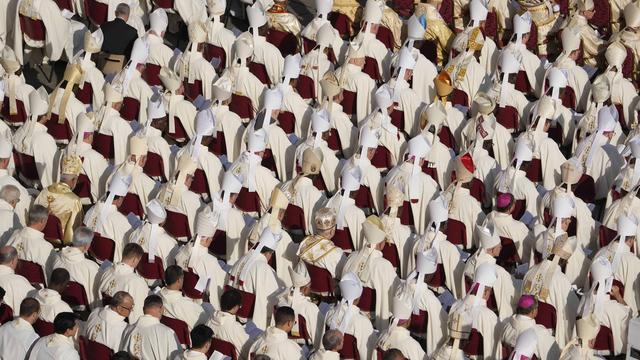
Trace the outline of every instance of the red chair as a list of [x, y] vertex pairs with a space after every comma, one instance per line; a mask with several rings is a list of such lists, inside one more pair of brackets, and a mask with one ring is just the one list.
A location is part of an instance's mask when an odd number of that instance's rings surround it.
[[519, 122], [520, 118], [517, 110], [512, 106], [508, 105], [504, 107], [496, 107], [495, 112], [496, 119], [498, 123], [502, 125], [508, 130], [518, 131], [519, 127]]
[[587, 204], [595, 203], [595, 182], [593, 178], [589, 175], [583, 174], [578, 182], [575, 186], [574, 192], [575, 196], [581, 199]]
[[296, 85], [296, 89], [298, 93], [302, 98], [306, 100], [308, 99], [312, 99], [316, 97], [316, 92], [315, 83], [311, 77], [304, 75], [300, 74], [297, 80]]
[[58, 121], [59, 115], [52, 113], [50, 120], [46, 122], [47, 132], [55, 139], [57, 143], [68, 143], [72, 139], [73, 135], [73, 131], [72, 131], [69, 123], [69, 119], [65, 119], [64, 123], [60, 124]]
[[112, 349], [98, 342], [87, 339], [81, 335], [79, 338], [79, 348], [80, 358], [83, 360], [96, 360], [109, 359], [113, 356], [114, 352]]
[[43, 21], [39, 19], [32, 18], [22, 14], [19, 14], [19, 18], [20, 26], [22, 32], [24, 36], [31, 40], [36, 41], [46, 41], [46, 28]]
[[372, 159], [371, 164], [378, 169], [381, 169], [382, 171], [392, 169], [392, 159], [391, 152], [383, 145], [378, 146]]
[[188, 326], [184, 321], [165, 316], [163, 315], [160, 320], [161, 323], [172, 329], [175, 333], [180, 343], [181, 344], [186, 346], [187, 348], [190, 347], [190, 335], [189, 331]]
[[[518, 220], [520, 220], [524, 214], [526, 210], [526, 201], [523, 199], [516, 199], [513, 211], [511, 214], [513, 219]], [[499, 196], [506, 193], [501, 192], [497, 192], [497, 196]]]
[[497, 16], [496, 12], [497, 11], [493, 10], [487, 14], [487, 17], [485, 21], [484, 31], [483, 32], [484, 36], [497, 40], [499, 35], [498, 31]]
[[136, 269], [137, 273], [144, 278], [150, 280], [164, 280], [164, 268], [162, 259], [158, 256], [154, 256], [154, 262], [149, 262], [148, 253], [145, 252]]
[[277, 168], [272, 150], [270, 148], [266, 148], [263, 154], [263, 159], [262, 157], [261, 165], [275, 173], [277, 178]]
[[461, 221], [449, 218], [447, 221], [447, 226], [446, 233], [448, 241], [455, 245], [461, 245], [466, 250], [467, 239], [466, 232], [466, 225]]
[[55, 332], [53, 323], [45, 321], [39, 318], [38, 318], [34, 324], [33, 323], [33, 327], [35, 331], [38, 335], [42, 337], [50, 335], [54, 333]]
[[94, 133], [94, 138], [92, 143], [92, 147], [95, 151], [99, 153], [104, 157], [109, 160], [114, 160], [114, 147], [113, 136], [104, 134], [97, 132]]
[[366, 57], [365, 58], [365, 63], [363, 68], [362, 71], [368, 75], [375, 81], [378, 83], [382, 80], [382, 77], [380, 73], [380, 69], [379, 69], [377, 60], [374, 58], [368, 56]]
[[200, 277], [190, 269], [186, 270], [188, 271], [184, 271], [183, 290], [184, 295], [192, 299], [201, 300], [203, 297], [203, 292], [199, 291], [195, 287]]
[[464, 91], [457, 89], [453, 89], [453, 91], [451, 97], [451, 101], [453, 105], [461, 105], [466, 107], [469, 106], [469, 102], [468, 95]]
[[138, 195], [133, 193], [127, 193], [124, 198], [122, 203], [120, 207], [118, 207], [118, 211], [122, 214], [126, 216], [130, 213], [132, 213], [140, 218], [143, 218], [145, 212]]
[[83, 201], [87, 201], [92, 204], [95, 202], [91, 194], [91, 182], [87, 175], [81, 173], [78, 176], [77, 184], [73, 190], [73, 193], [80, 197]]
[[9, 98], [5, 95], [1, 108], [0, 115], [5, 122], [10, 126], [17, 127], [22, 125], [26, 121], [28, 117], [24, 104], [21, 100], [16, 99], [16, 114], [10, 114], [10, 109]]
[[157, 7], [165, 9], [173, 9], [174, 5], [174, 0], [153, 0], [153, 2]]
[[108, 17], [108, 4], [100, 2], [96, 0], [84, 0], [84, 9], [89, 20], [94, 26], [98, 27], [107, 21]]
[[137, 119], [139, 114], [140, 107], [140, 103], [138, 100], [131, 97], [124, 97], [123, 101], [123, 105], [120, 111], [120, 114], [122, 118], [128, 121], [132, 121]]
[[296, 118], [295, 118], [294, 114], [288, 111], [281, 111], [278, 116], [278, 126], [288, 135], [294, 133], [295, 131]]
[[446, 274], [444, 270], [444, 267], [442, 263], [438, 263], [436, 269], [436, 271], [431, 275], [430, 279], [427, 283], [430, 287], [438, 288], [446, 286]]
[[339, 12], [333, 11], [328, 14], [328, 19], [333, 27], [339, 32], [341, 38], [344, 39], [350, 37], [351, 31], [352, 23], [348, 16]]
[[391, 51], [394, 51], [394, 44], [395, 42], [393, 34], [389, 28], [384, 26], [380, 25], [376, 34], [376, 38], [385, 45], [386, 48]]
[[167, 217], [163, 227], [171, 236], [177, 239], [190, 239], [192, 235], [190, 231], [189, 221], [186, 215], [181, 213], [175, 212], [170, 210], [166, 210], [167, 214]]
[[340, 105], [343, 107], [343, 111], [346, 115], [350, 117], [356, 115], [357, 107], [357, 94], [358, 93], [343, 89], [343, 99]]
[[183, 83], [184, 85], [184, 97], [190, 101], [194, 101], [198, 96], [203, 95], [202, 88], [202, 80], [196, 79], [198, 80], [194, 80], [194, 83], [188, 83], [187, 79], [185, 79]]
[[229, 106], [229, 110], [235, 113], [242, 119], [253, 119], [254, 115], [254, 107], [252, 103], [251, 99], [245, 96], [233, 93], [231, 99]]
[[483, 344], [483, 336], [473, 327], [470, 334], [465, 347], [463, 349], [464, 353], [468, 356], [478, 356], [482, 357], [484, 353]]
[[355, 198], [355, 202], [356, 206], [362, 209], [368, 209], [375, 210], [373, 198], [369, 187], [364, 185], [360, 185], [360, 187], [356, 193]]
[[617, 231], [609, 228], [604, 225], [599, 226], [598, 235], [598, 241], [601, 248], [607, 246], [617, 235]]
[[160, 65], [146, 63], [145, 69], [141, 77], [147, 82], [149, 86], [163, 86], [160, 77], [159, 79], [159, 74], [161, 67]]
[[555, 332], [557, 321], [557, 316], [555, 307], [545, 302], [539, 300], [539, 309], [538, 314], [536, 317], [536, 323], [542, 325], [547, 328], [552, 330], [553, 334]]
[[306, 227], [304, 213], [301, 207], [295, 205], [290, 202], [285, 212], [285, 215], [282, 221], [282, 225], [284, 229], [289, 230], [301, 230], [302, 232], [306, 232]]
[[76, 99], [77, 99], [81, 102], [86, 105], [88, 105], [92, 104], [93, 98], [93, 91], [91, 83], [85, 81], [81, 90], [80, 87], [77, 87], [74, 92]]
[[418, 335], [422, 335], [426, 334], [427, 330], [428, 320], [428, 312], [424, 310], [419, 310], [418, 314], [414, 314], [412, 313], [411, 317], [411, 321], [409, 327], [410, 333]]
[[[438, 174], [438, 170], [435, 164], [425, 161], [422, 166], [422, 171], [427, 175], [429, 175], [439, 186]], [[452, 175], [454, 174], [453, 172]]]
[[400, 262], [399, 255], [397, 247], [394, 243], [386, 242], [384, 247], [382, 251], [383, 254], [383, 258], [387, 260], [392, 264], [395, 269], [399, 269], [400, 265]]
[[405, 125], [404, 118], [404, 111], [401, 111], [396, 108], [395, 107], [390, 116], [391, 118], [391, 123], [399, 129], [397, 130], [404, 131], [404, 123]]
[[2, 325], [9, 321], [13, 320], [13, 312], [10, 306], [4, 303], [3, 303], [1, 304], [0, 305], [0, 325]]
[[217, 131], [216, 135], [214, 140], [209, 147], [209, 151], [218, 156], [227, 155], [227, 148], [226, 139], [223, 131]]
[[81, 308], [84, 310], [89, 310], [90, 306], [87, 295], [86, 291], [83, 285], [75, 281], [70, 281], [67, 287], [61, 294], [62, 300], [68, 304], [73, 309]]
[[42, 231], [45, 239], [53, 244], [61, 244], [61, 240], [64, 238], [63, 233], [62, 225], [59, 219], [54, 215], [50, 213], [47, 220], [45, 227]]
[[439, 7], [439, 12], [442, 17], [447, 24], [453, 24], [453, 8], [454, 10], [453, 0], [444, 0], [441, 4], [440, 9]]
[[328, 270], [318, 267], [307, 262], [305, 262], [306, 267], [311, 279], [311, 292], [319, 294], [333, 294], [332, 281], [332, 277]]
[[526, 95], [526, 94], [530, 94], [532, 92], [532, 88], [527, 75], [525, 71], [524, 70], [520, 70], [516, 76], [515, 85], [515, 89], [521, 92]]
[[[240, 289], [236, 289], [241, 293], [241, 306], [236, 315], [241, 318], [249, 319], [253, 317], [255, 302], [255, 294], [244, 291]], [[226, 291], [232, 288], [230, 285], [225, 286], [225, 291]], [[232, 282], [234, 279], [232, 276], [231, 278]]]
[[353, 335], [345, 333], [343, 337], [343, 348], [339, 351], [340, 359], [349, 359], [360, 360], [360, 355], [358, 350], [357, 341]]
[[210, 195], [210, 191], [207, 179], [207, 175], [205, 173], [202, 169], [198, 168], [195, 172], [193, 178], [190, 188], [191, 191], [195, 193], [200, 195], [205, 194]]
[[208, 43], [207, 42], [204, 46], [203, 56], [207, 61], [211, 63], [214, 58], [218, 59], [218, 66], [216, 67], [214, 66], [215, 70], [219, 73], [225, 68], [226, 64], [226, 54], [225, 50], [221, 47]]
[[190, 139], [183, 125], [182, 121], [179, 117], [175, 116], [174, 117], [174, 123], [175, 125], [174, 132], [169, 132], [171, 131], [167, 130], [167, 136], [172, 139], [176, 142], [181, 143], [189, 140]]
[[209, 252], [218, 258], [225, 259], [226, 255], [227, 248], [226, 243], [227, 239], [226, 235], [226, 231], [216, 229], [214, 234], [213, 239], [209, 247]]
[[364, 312], [374, 312], [376, 305], [376, 290], [368, 287], [363, 286], [363, 290], [359, 301], [357, 306]]
[[351, 236], [350, 232], [348, 227], [344, 227], [343, 229], [337, 229], [336, 227], [335, 233], [333, 238], [331, 239], [335, 246], [339, 247], [345, 251], [350, 252], [355, 249]]
[[422, 46], [420, 48], [420, 53], [426, 58], [434, 64], [438, 64], [437, 51], [437, 45], [436, 41], [428, 40], [423, 40]]
[[107, 260], [113, 262], [115, 251], [115, 242], [108, 238], [102, 236], [96, 232], [90, 246], [89, 252], [94, 258], [101, 262]]
[[520, 262], [520, 258], [515, 244], [512, 239], [505, 237], [500, 237], [502, 247], [500, 253], [497, 258], [497, 264], [501, 266], [509, 271], [515, 269], [516, 264]]
[[271, 86], [271, 82], [264, 64], [253, 62], [252, 62], [248, 64], [248, 67], [251, 73], [255, 75], [262, 83], [269, 87]]
[[250, 192], [246, 187], [242, 187], [239, 193], [235, 204], [238, 209], [244, 212], [256, 212], [261, 213], [261, 201], [259, 196], [257, 192]]
[[224, 355], [229, 357], [233, 360], [238, 360], [238, 351], [232, 343], [222, 340], [213, 337], [209, 351], [207, 353], [207, 358], [210, 358], [214, 351], [217, 351]]
[[290, 331], [288, 338], [297, 342], [303, 340], [306, 345], [310, 345], [312, 342], [311, 336], [308, 334], [306, 320], [302, 315], [298, 314], [297, 320], [298, 330], [298, 334], [294, 334]]
[[266, 36], [266, 41], [276, 46], [280, 51], [282, 57], [295, 54], [298, 52], [298, 40], [296, 36], [290, 32], [286, 32], [278, 30], [274, 28], [269, 28], [268, 32]]
[[158, 154], [149, 151], [147, 154], [147, 160], [143, 168], [143, 172], [148, 176], [163, 183], [167, 181], [164, 170], [164, 163], [162, 157]]
[[14, 157], [16, 164], [16, 169], [19, 176], [27, 180], [32, 182], [39, 183], [40, 179], [37, 169], [35, 160], [33, 156], [17, 152], [14, 148]]
[[16, 274], [20, 275], [27, 279], [30, 283], [35, 284], [41, 284], [46, 285], [46, 279], [42, 267], [37, 263], [25, 260], [19, 259], [18, 261], [18, 265], [16, 269]]

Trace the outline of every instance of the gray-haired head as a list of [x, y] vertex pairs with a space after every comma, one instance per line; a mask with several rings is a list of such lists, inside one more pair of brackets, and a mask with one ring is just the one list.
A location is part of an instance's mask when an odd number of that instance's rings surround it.
[[113, 296], [111, 300], [110, 305], [112, 307], [120, 306], [124, 304], [126, 302], [133, 299], [132, 298], [132, 297], [128, 292], [124, 291], [117, 291]]
[[123, 18], [123, 19], [127, 20], [130, 14], [130, 6], [126, 3], [121, 3], [117, 5], [115, 12], [115, 16], [119, 18]]
[[44, 222], [46, 223], [49, 215], [49, 210], [45, 207], [41, 205], [33, 205], [30, 210], [28, 216], [27, 225], [29, 226]]
[[78, 175], [68, 174], [61, 174], [60, 177], [60, 182], [68, 184], [72, 184], [74, 182], [78, 179]]
[[94, 235], [93, 231], [87, 227], [80, 227], [75, 229], [73, 234], [72, 245], [75, 247], [81, 247], [85, 246], [90, 245], [93, 239]]
[[0, 265], [7, 265], [9, 264], [17, 258], [18, 254], [16, 249], [12, 246], [5, 246], [1, 248], [0, 249]]
[[10, 185], [6, 185], [0, 189], [0, 199], [1, 199], [14, 206], [20, 199], [20, 191], [16, 186], [9, 184]]
[[339, 351], [343, 340], [343, 333], [338, 330], [329, 330], [325, 332], [322, 339], [322, 343], [324, 348], [331, 351]]

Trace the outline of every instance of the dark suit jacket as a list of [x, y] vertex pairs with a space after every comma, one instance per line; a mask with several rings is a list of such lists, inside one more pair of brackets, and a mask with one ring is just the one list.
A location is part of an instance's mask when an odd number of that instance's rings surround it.
[[118, 17], [114, 19], [115, 20], [104, 23], [101, 27], [104, 36], [104, 40], [102, 46], [102, 51], [106, 53], [117, 55], [124, 55], [129, 58], [134, 41], [138, 38], [137, 30]]

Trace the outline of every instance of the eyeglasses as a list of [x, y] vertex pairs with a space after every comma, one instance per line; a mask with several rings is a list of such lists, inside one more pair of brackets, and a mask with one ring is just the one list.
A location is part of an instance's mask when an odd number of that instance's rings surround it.
[[131, 308], [124, 307], [126, 306], [118, 305], [119, 307], [124, 309], [128, 311], [129, 312], [131, 312], [133, 308], [134, 305], [133, 304]]

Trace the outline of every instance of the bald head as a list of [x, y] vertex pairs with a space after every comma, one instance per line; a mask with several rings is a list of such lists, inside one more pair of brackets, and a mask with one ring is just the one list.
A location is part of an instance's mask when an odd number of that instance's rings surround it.
[[331, 351], [338, 352], [342, 349], [343, 345], [343, 334], [338, 330], [329, 330], [325, 332], [325, 333], [322, 339], [322, 343], [324, 348]]
[[17, 264], [18, 256], [17, 250], [13, 247], [11, 246], [5, 246], [1, 248], [0, 249], [0, 265], [4, 265], [12, 268], [14, 270]]

